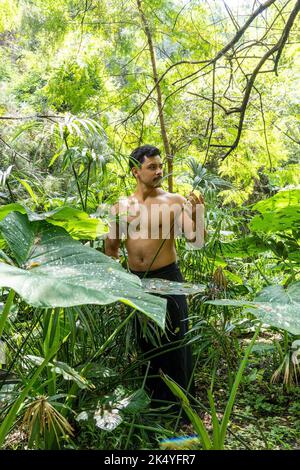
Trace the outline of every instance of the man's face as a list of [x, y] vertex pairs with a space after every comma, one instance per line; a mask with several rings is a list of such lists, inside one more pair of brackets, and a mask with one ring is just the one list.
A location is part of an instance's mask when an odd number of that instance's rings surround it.
[[144, 161], [140, 168], [136, 168], [133, 170], [136, 177], [139, 181], [149, 187], [157, 187], [161, 186], [161, 181], [163, 174], [163, 166], [161, 158], [159, 155], [151, 157], [144, 157]]

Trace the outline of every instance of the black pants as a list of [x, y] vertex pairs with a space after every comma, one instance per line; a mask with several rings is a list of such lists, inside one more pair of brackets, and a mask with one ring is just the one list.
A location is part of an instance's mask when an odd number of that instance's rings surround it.
[[[194, 383], [191, 379], [193, 369], [191, 347], [188, 345], [180, 345], [188, 329], [188, 312], [186, 299], [184, 295], [169, 295], [164, 296], [167, 300], [166, 333], [160, 333], [160, 345], [156, 348], [143, 334], [140, 325], [138, 328], [138, 342], [146, 360], [149, 358], [150, 364], [146, 386], [152, 397], [153, 405], [157, 404], [159, 406], [168, 402], [173, 402], [177, 401], [172, 393], [159, 376], [160, 369], [186, 390], [193, 394], [194, 392]], [[161, 268], [147, 273], [130, 271], [141, 278], [159, 278], [179, 282], [183, 282], [184, 280], [176, 262]]]

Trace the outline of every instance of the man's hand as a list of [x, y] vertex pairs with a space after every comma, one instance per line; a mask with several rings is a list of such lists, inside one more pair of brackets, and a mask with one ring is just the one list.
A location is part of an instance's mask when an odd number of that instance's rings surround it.
[[197, 204], [201, 204], [204, 205], [204, 198], [202, 194], [200, 192], [199, 197], [193, 192], [191, 192], [187, 197], [187, 203], [185, 204], [185, 208], [193, 221], [194, 223], [196, 220], [196, 210]]

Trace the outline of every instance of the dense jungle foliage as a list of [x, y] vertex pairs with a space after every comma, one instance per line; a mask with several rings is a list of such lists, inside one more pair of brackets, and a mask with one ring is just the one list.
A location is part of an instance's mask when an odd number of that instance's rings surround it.
[[[0, 0], [0, 421], [0, 447], [6, 449], [165, 449], [300, 449], [300, 253], [299, 248], [300, 234], [300, 69], [299, 0], [237, 1], [233, 0]], [[128, 272], [126, 249], [122, 246], [120, 264], [104, 254], [103, 240], [109, 228], [108, 205], [131, 193], [136, 183], [128, 170], [128, 154], [142, 143], [160, 147], [165, 161], [163, 189], [186, 195], [192, 190], [204, 194], [207, 236], [204, 248], [192, 251], [184, 239], [177, 239], [178, 262], [186, 281], [181, 288], [188, 297], [190, 328], [185, 340], [192, 345], [195, 364], [196, 392], [194, 397], [163, 376], [191, 422], [183, 426], [181, 418], [151, 407], [142, 370], [143, 359], [136, 343], [136, 319], [150, 319], [146, 333], [151, 336], [165, 325], [165, 301], [152, 293], [180, 292], [177, 284], [142, 285], [138, 278]]]

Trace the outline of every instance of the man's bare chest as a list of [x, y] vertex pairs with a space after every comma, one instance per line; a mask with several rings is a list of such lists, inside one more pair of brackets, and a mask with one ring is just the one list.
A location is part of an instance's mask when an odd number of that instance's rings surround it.
[[136, 200], [126, 200], [120, 208], [119, 214], [120, 220], [124, 230], [126, 226], [127, 235], [131, 236], [138, 232], [142, 238], [161, 238], [164, 234], [168, 234], [172, 230], [178, 209], [171, 204], [165, 201], [154, 201], [147, 203], [141, 203]]

